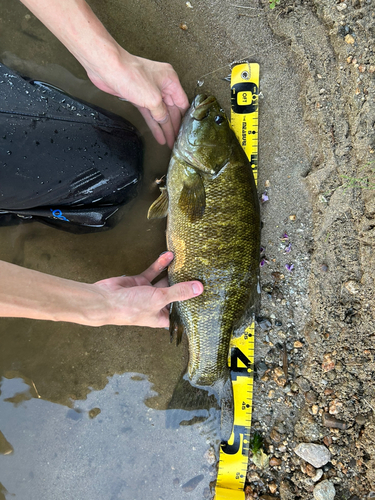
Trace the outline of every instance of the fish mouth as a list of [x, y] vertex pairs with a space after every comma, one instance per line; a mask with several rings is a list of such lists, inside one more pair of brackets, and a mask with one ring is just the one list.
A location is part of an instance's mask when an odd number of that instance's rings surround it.
[[193, 102], [191, 116], [195, 119], [199, 121], [206, 117], [212, 105], [216, 102], [216, 98], [212, 95], [209, 96], [202, 94], [196, 96]]

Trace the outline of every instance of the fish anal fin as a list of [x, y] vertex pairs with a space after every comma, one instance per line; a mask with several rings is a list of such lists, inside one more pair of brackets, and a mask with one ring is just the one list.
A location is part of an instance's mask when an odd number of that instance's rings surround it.
[[167, 189], [166, 187], [160, 187], [161, 194], [150, 207], [148, 211], [147, 218], [149, 219], [162, 218], [168, 215], [168, 211], [169, 201]]
[[189, 174], [184, 181], [178, 204], [181, 211], [189, 218], [190, 222], [195, 222], [202, 218], [205, 210], [206, 198], [203, 181], [200, 175], [196, 172]]
[[181, 320], [180, 315], [179, 315], [177, 306], [173, 303], [171, 308], [170, 315], [170, 337], [171, 343], [173, 340], [174, 335], [176, 338], [176, 344], [177, 346], [181, 343], [182, 337], [185, 331], [185, 328]]

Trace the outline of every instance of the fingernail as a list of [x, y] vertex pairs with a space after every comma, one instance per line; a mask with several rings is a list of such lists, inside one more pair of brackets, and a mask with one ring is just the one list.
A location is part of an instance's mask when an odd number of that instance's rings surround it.
[[172, 252], [168, 250], [163, 252], [159, 255], [159, 258], [167, 253], [172, 253]]
[[193, 291], [194, 295], [199, 295], [201, 292], [200, 286], [199, 285], [194, 283], [192, 286]]

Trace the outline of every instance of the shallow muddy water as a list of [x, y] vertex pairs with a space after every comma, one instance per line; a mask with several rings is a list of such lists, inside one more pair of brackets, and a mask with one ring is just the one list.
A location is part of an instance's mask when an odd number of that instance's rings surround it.
[[[104, 498], [134, 500], [141, 498], [171, 500], [175, 498], [199, 499], [210, 496], [209, 485], [215, 476], [212, 460], [212, 446], [217, 449], [217, 415], [213, 410], [206, 423], [166, 429], [166, 407], [177, 381], [187, 362], [186, 343], [178, 348], [170, 344], [167, 331], [128, 327], [104, 327], [95, 329], [77, 325], [3, 318], [0, 322], [0, 375], [1, 379], [0, 426], [5, 442], [0, 450], [0, 498], [61, 499], [75, 497], [85, 500]], [[273, 37], [257, 3], [248, 3], [255, 9], [242, 16], [229, 2], [213, 1], [198, 2], [191, 10], [184, 2], [130, 2], [92, 0], [90, 4], [113, 36], [132, 53], [152, 59], [170, 62], [175, 68], [190, 99], [195, 95], [198, 80], [203, 83], [202, 90], [215, 93], [228, 113], [230, 101], [229, 83], [223, 79], [230, 73], [230, 62], [249, 56], [261, 64], [261, 90], [265, 98], [261, 103], [260, 152], [260, 192], [267, 178], [271, 180], [270, 197], [281, 191], [288, 193], [278, 204], [263, 208], [263, 221], [267, 221], [262, 238], [271, 249], [279, 244], [274, 237], [283, 231], [291, 213], [297, 213], [299, 232], [307, 230], [300, 222], [310, 210], [306, 191], [301, 181], [301, 174], [309, 163], [299, 131], [303, 127], [301, 110], [297, 98], [299, 86], [287, 49]], [[140, 273], [165, 249], [164, 222], [150, 222], [146, 220], [147, 209], [157, 195], [156, 178], [166, 172], [170, 151], [156, 144], [139, 114], [130, 105], [98, 91], [88, 80], [82, 68], [62, 45], [18, 1], [2, 0], [0, 27], [0, 61], [26, 76], [46, 81], [77, 97], [122, 115], [139, 128], [145, 144], [144, 173], [138, 197], [122, 209], [120, 222], [110, 231], [96, 234], [74, 235], [34, 222], [0, 228], [0, 259], [71, 279], [91, 282], [111, 276]], [[302, 329], [305, 319], [308, 264], [300, 267], [297, 309], [301, 312], [295, 322]], [[254, 410], [257, 418], [268, 411], [267, 404]], [[261, 336], [258, 342], [257, 358], [265, 354]], [[186, 22], [189, 30], [181, 30], [179, 24]], [[301, 233], [299, 246], [303, 252], [304, 240]]]

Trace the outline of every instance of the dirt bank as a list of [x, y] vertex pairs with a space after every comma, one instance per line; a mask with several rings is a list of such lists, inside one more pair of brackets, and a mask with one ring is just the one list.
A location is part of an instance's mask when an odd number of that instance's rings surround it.
[[[283, 0], [272, 11], [264, 1], [263, 9], [274, 35], [289, 44], [301, 86], [300, 100], [302, 105], [304, 122], [310, 132], [305, 138], [305, 148], [311, 164], [302, 174], [311, 200], [313, 226], [309, 235], [304, 230], [304, 240], [311, 257], [308, 287], [309, 301], [303, 296], [289, 300], [291, 293], [298, 296], [302, 287], [297, 269], [305, 264], [296, 242], [298, 219], [285, 221], [278, 237], [286, 232], [272, 258], [268, 258], [262, 270], [262, 307], [264, 319], [260, 323], [264, 348], [268, 344], [265, 356], [257, 361], [259, 379], [256, 390], [255, 428], [265, 435], [272, 466], [263, 474], [252, 466], [249, 471], [248, 498], [256, 498], [262, 494], [274, 494], [284, 500], [311, 498], [317, 483], [327, 479], [336, 490], [336, 498], [344, 499], [371, 498], [375, 489], [375, 464], [374, 301], [374, 261], [375, 117], [375, 11], [373, 1], [351, 0], [340, 3], [330, 0], [300, 1]], [[330, 450], [331, 458], [321, 469], [323, 474], [295, 454], [293, 450], [301, 442], [321, 444]], [[303, 302], [308, 320], [303, 329], [298, 328], [300, 309]], [[285, 368], [282, 359], [284, 345], [288, 355], [288, 379], [280, 368]], [[295, 263], [291, 274], [280, 264], [286, 260]], [[273, 408], [267, 415], [266, 406]]]

